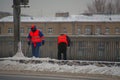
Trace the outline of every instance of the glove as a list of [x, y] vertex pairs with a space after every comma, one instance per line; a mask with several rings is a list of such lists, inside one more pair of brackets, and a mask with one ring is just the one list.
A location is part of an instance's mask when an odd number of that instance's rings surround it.
[[28, 41], [28, 45], [32, 44], [30, 43], [32, 42]]
[[70, 47], [70, 45], [67, 46]]
[[44, 39], [43, 41], [42, 39], [42, 45], [46, 44], [45, 43]]
[[70, 47], [70, 43], [68, 43], [68, 47]]

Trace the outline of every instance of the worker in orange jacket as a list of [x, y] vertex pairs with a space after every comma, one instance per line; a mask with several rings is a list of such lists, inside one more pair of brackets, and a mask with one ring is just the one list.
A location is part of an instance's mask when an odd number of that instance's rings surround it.
[[70, 46], [70, 38], [65, 34], [60, 34], [58, 37], [58, 59], [61, 60], [62, 55], [61, 57], [62, 53], [63, 53], [63, 59], [66, 60], [67, 60], [67, 53], [66, 55], [67, 50], [67, 46]]
[[40, 57], [39, 51], [40, 53], [39, 48], [40, 46], [44, 45], [45, 42], [43, 33], [39, 30], [37, 29], [35, 25], [32, 25], [31, 27], [31, 31], [29, 33], [28, 38], [27, 36], [28, 40], [28, 45], [32, 45], [32, 55], [35, 57]]

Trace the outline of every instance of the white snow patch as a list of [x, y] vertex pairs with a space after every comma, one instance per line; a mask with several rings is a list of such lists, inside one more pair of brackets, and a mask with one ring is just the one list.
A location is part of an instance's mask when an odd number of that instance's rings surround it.
[[[107, 67], [109, 66], [100, 67], [95, 65], [86, 65], [82, 66], [74, 65], [71, 66], [67, 65], [61, 65], [54, 63], [56, 64], [54, 64], [47, 62], [37, 63], [39, 64], [35, 63], [20, 63], [16, 61], [4, 60], [5, 61], [0, 61], [0, 70], [12, 70], [21, 71], [25, 70], [32, 71], [42, 71], [57, 72], [61, 72], [76, 73], [80, 73], [95, 74], [100, 74], [109, 75], [113, 75], [120, 76], [120, 67], [118, 66]], [[29, 59], [40, 60], [54, 60], [56, 59], [44, 58], [23, 58], [29, 60]], [[13, 59], [12, 57], [11, 59]]]
[[25, 57], [22, 52], [21, 45], [21, 40], [18, 44], [18, 51], [17, 52], [13, 57], [17, 58], [18, 56], [18, 58], [21, 57]]
[[[92, 16], [84, 15], [72, 15], [68, 17], [31, 17], [29, 16], [25, 17], [21, 16], [21, 21], [24, 22], [72, 22], [76, 21], [85, 22], [120, 22], [120, 15], [90, 15]], [[8, 16], [6, 17], [5, 17], [1, 19], [0, 18], [0, 22], [13, 22], [13, 16]]]

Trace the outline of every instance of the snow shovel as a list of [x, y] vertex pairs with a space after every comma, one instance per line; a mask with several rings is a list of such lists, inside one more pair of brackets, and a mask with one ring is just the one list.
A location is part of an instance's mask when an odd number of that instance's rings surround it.
[[30, 51], [30, 46], [29, 44], [27, 48], [26, 55], [24, 56], [29, 57], [29, 51], [30, 53], [29, 49]]

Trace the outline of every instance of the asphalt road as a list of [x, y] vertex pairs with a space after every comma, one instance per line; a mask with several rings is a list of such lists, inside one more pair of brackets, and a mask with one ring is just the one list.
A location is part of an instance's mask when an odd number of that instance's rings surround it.
[[78, 79], [72, 78], [70, 78], [66, 77], [68, 78], [62, 77], [57, 77], [56, 75], [56, 77], [42, 76], [35, 76], [21, 75], [7, 75], [3, 74], [5, 75], [0, 75], [0, 80], [103, 80], [101, 79], [94, 79], [80, 78], [76, 78]]

